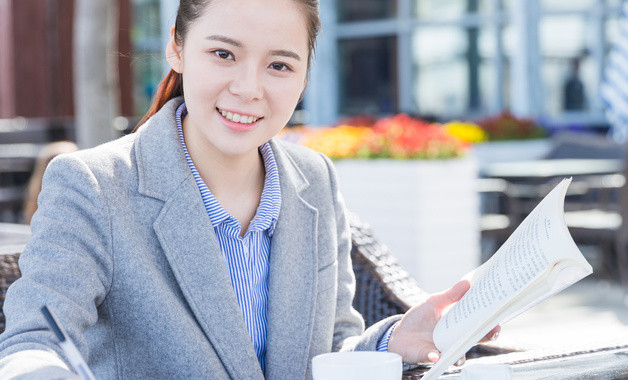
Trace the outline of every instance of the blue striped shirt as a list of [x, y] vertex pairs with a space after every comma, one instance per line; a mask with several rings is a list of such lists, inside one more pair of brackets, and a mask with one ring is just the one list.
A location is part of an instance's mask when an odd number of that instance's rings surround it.
[[[257, 211], [244, 237], [240, 238], [241, 227], [238, 221], [223, 208], [213, 195], [200, 176], [188, 152], [183, 135], [182, 122], [187, 113], [185, 102], [177, 109], [176, 119], [180, 141], [189, 167], [199, 189], [207, 212], [217, 237], [224, 260], [229, 272], [231, 282], [252, 342], [263, 371], [265, 366], [268, 289], [268, 264], [271, 240], [279, 213], [281, 200], [278, 171], [272, 150], [268, 141], [260, 147], [266, 171], [264, 187]], [[387, 351], [389, 339], [396, 323], [382, 337], [377, 347], [377, 351]]]
[[260, 149], [264, 162], [266, 172], [264, 186], [259, 205], [244, 237], [240, 237], [241, 224], [223, 208], [213, 195], [200, 176], [189, 154], [183, 137], [182, 120], [187, 113], [185, 102], [177, 109], [176, 118], [179, 136], [186, 160], [200, 191], [207, 212], [217, 237], [224, 260], [229, 272], [231, 282], [259, 362], [263, 371], [265, 366], [268, 289], [268, 264], [271, 240], [279, 213], [281, 200], [278, 171], [272, 150], [268, 142], [262, 145]]

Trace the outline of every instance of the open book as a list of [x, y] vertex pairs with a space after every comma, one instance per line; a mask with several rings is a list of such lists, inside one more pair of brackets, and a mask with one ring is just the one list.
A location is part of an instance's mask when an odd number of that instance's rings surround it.
[[435, 327], [433, 334], [434, 343], [441, 353], [441, 359], [423, 376], [423, 380], [436, 379], [494, 327], [505, 322], [550, 296], [560, 291], [592, 273], [592, 268], [585, 259], [573, 240], [564, 221], [564, 199], [571, 179], [565, 179], [554, 188], [525, 219], [495, 254], [485, 263], [464, 277], [470, 281], [471, 287], [461, 300], [445, 313]]

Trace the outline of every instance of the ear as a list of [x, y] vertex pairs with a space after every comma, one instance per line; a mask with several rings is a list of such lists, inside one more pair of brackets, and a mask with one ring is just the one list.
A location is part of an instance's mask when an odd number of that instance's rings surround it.
[[170, 38], [166, 46], [166, 59], [169, 64], [174, 71], [182, 75], [183, 67], [182, 50], [180, 46], [176, 42], [174, 36], [174, 30], [171, 30]]

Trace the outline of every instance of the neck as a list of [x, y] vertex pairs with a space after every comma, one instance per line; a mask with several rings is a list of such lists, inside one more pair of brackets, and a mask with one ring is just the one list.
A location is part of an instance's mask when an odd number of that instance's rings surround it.
[[223, 206], [240, 197], [252, 198], [259, 201], [263, 187], [265, 175], [265, 169], [262, 156], [258, 149], [243, 155], [233, 156], [224, 154], [206, 141], [202, 136], [194, 136], [194, 128], [185, 128], [186, 124], [183, 120], [184, 138], [188, 151], [201, 177], [216, 198]]

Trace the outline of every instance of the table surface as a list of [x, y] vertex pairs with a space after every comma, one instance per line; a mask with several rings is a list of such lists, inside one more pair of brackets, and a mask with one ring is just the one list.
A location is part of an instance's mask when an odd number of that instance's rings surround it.
[[31, 159], [36, 159], [39, 153], [43, 148], [47, 144], [20, 143], [14, 143], [10, 144], [0, 144], [0, 159], [26, 158]]
[[[603, 379], [608, 380], [619, 379], [628, 379], [628, 338], [611, 342], [605, 345], [593, 346], [589, 348], [579, 348], [560, 350], [533, 350], [468, 360], [465, 365], [501, 363], [510, 365], [513, 370], [512, 379], [541, 380], [539, 379], [566, 380]], [[404, 380], [420, 379], [427, 368], [419, 368], [404, 373]], [[452, 367], [439, 379], [461, 379], [461, 368]]]
[[623, 170], [623, 161], [620, 159], [546, 159], [540, 160], [496, 163], [486, 165], [482, 170], [482, 174], [488, 177], [503, 178], [546, 178], [560, 176], [571, 176], [616, 173]]
[[28, 241], [31, 234], [30, 226], [21, 224], [4, 223], [0, 223], [0, 254], [9, 253], [13, 253], [17, 251], [21, 251]]

